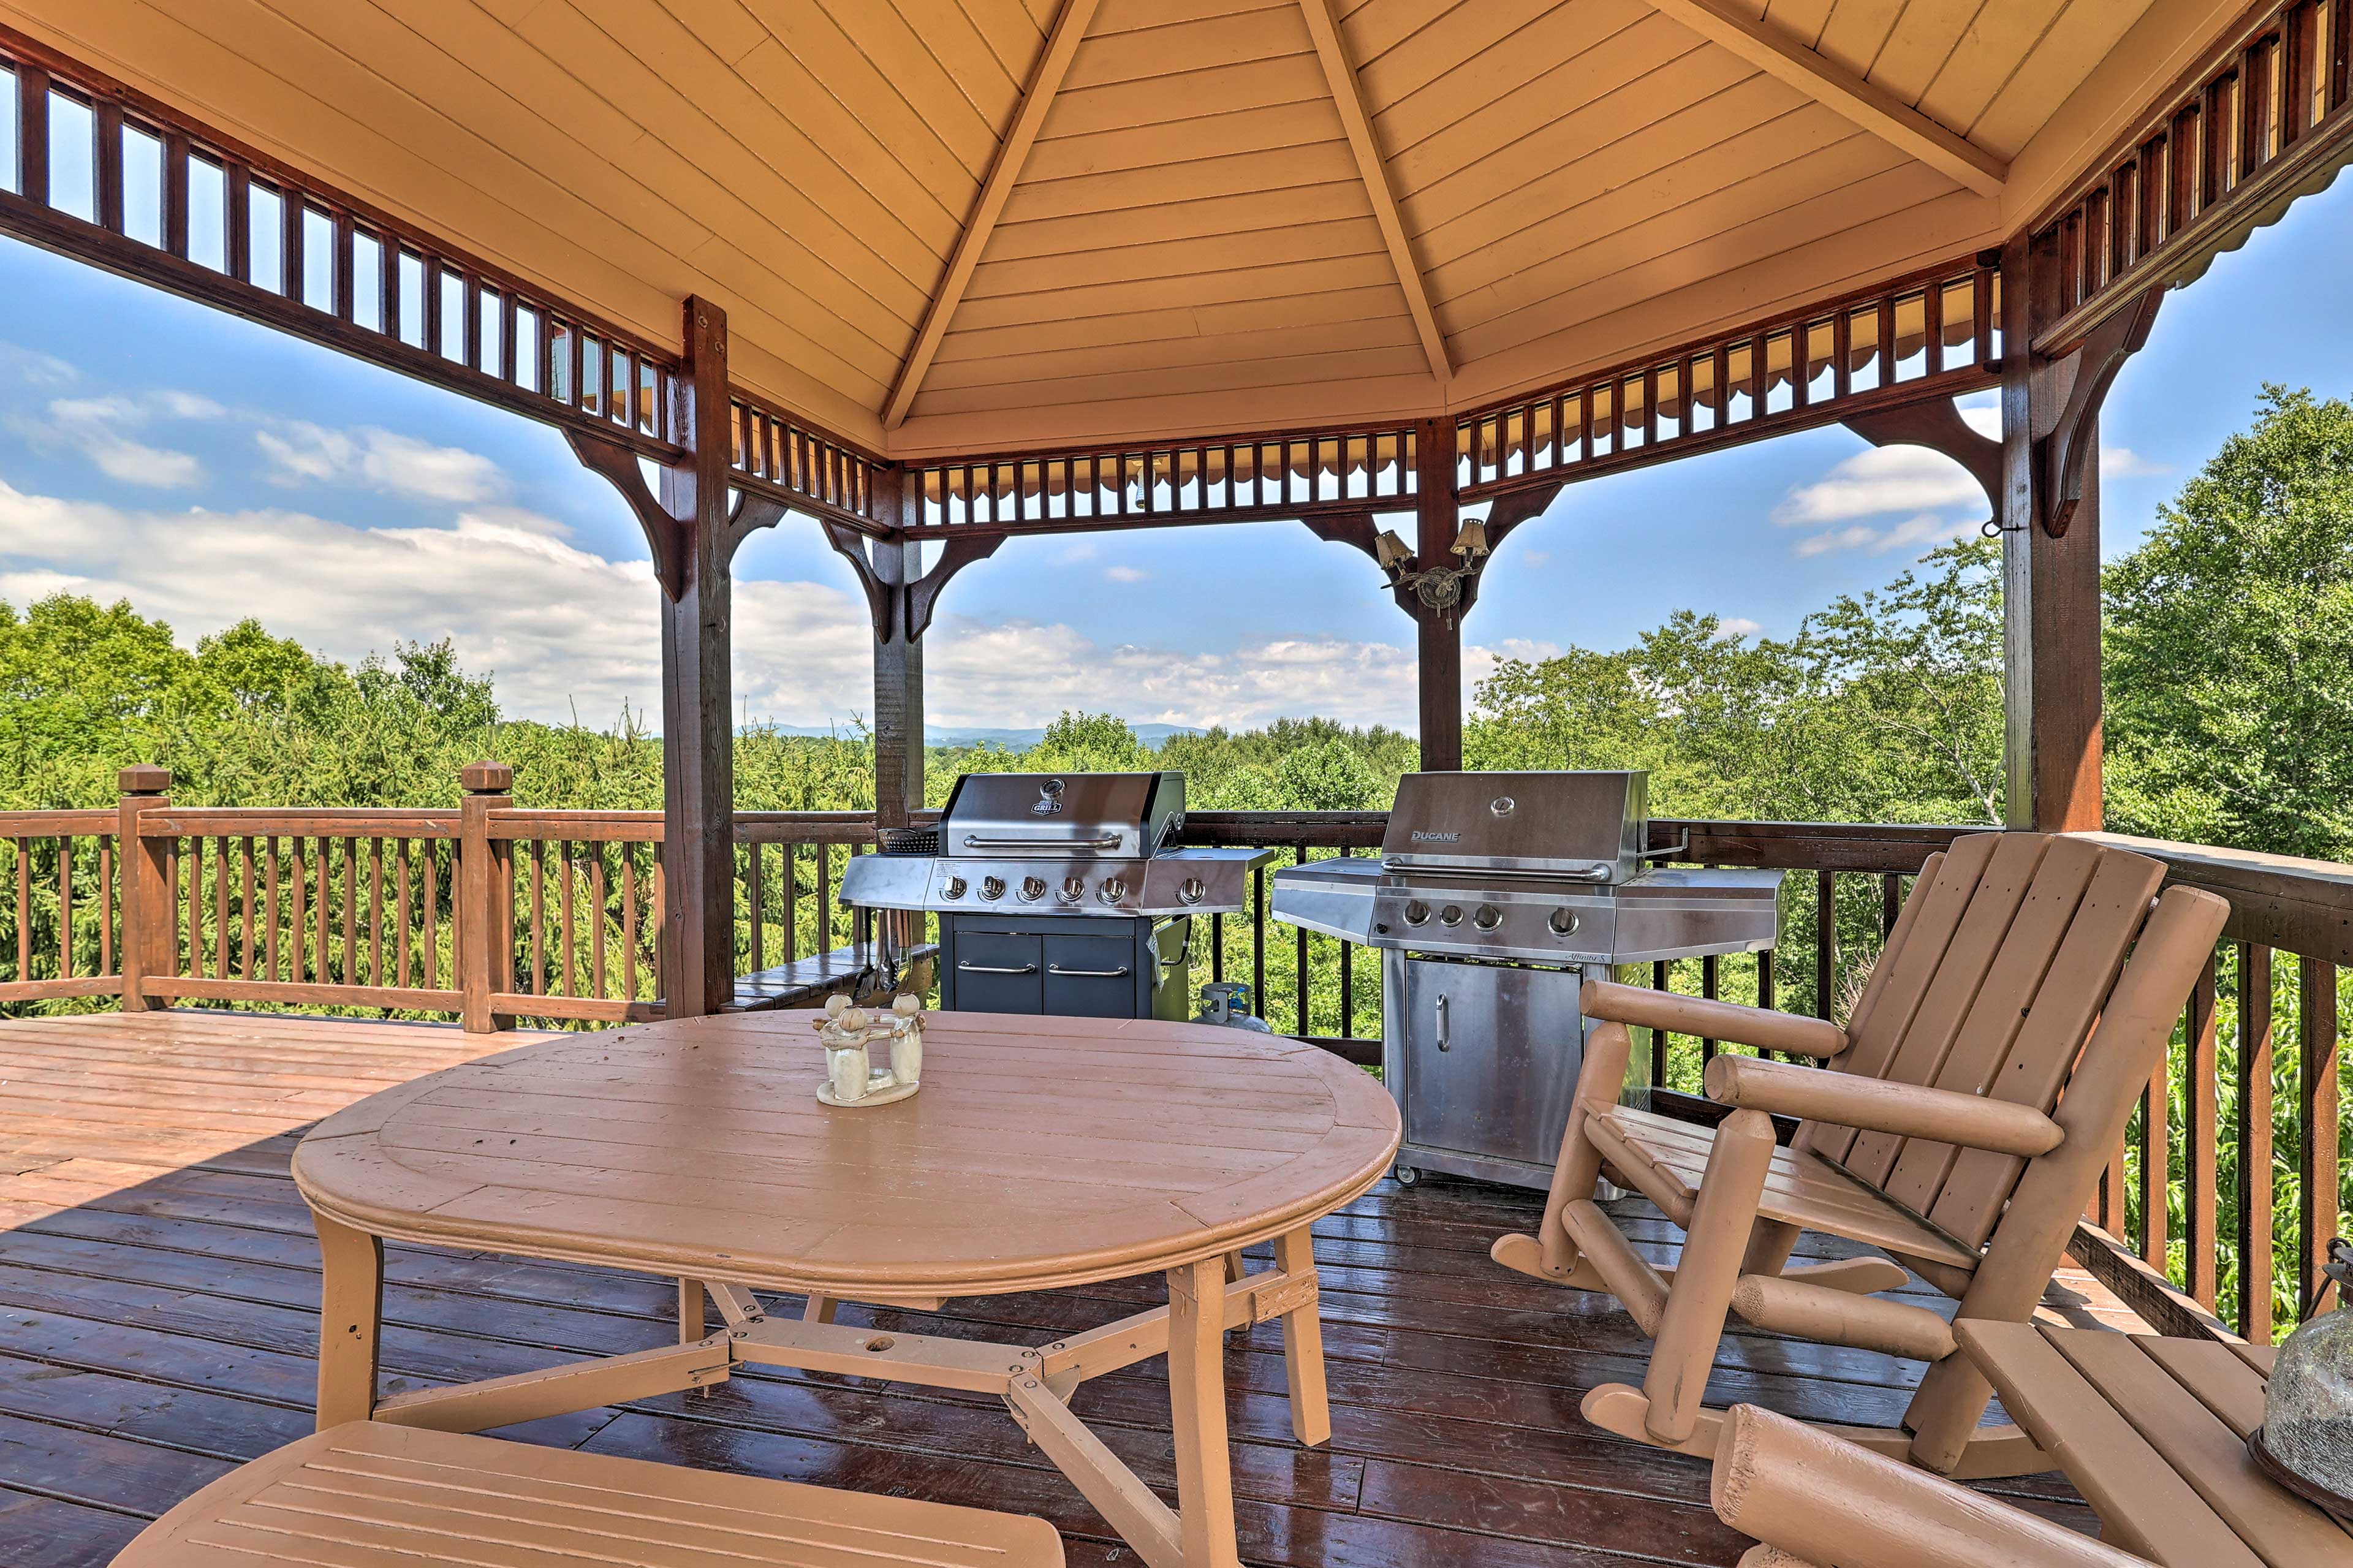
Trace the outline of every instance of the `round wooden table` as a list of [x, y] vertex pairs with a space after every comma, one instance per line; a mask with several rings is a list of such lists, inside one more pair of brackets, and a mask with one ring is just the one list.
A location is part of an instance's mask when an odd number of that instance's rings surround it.
[[[1400, 1131], [1391, 1097], [1362, 1070], [1291, 1038], [1187, 1023], [927, 1014], [923, 1090], [887, 1107], [834, 1109], [817, 1101], [824, 1061], [805, 1012], [689, 1019], [539, 1042], [387, 1090], [331, 1116], [301, 1142], [292, 1171], [316, 1217], [325, 1261], [320, 1382], [320, 1424], [364, 1417], [466, 1431], [715, 1382], [747, 1361], [993, 1393], [1149, 1563], [1200, 1568], [1237, 1563], [1220, 1353], [1226, 1330], [1282, 1319], [1295, 1432], [1307, 1444], [1328, 1436], [1311, 1223], [1360, 1195], [1389, 1168]], [[387, 1238], [656, 1272], [681, 1279], [681, 1343], [482, 1384], [375, 1397], [382, 1239]], [[837, 1299], [928, 1307], [946, 1297], [1029, 1290], [1166, 1273], [1171, 1306], [1039, 1348], [855, 1330], [830, 1321]], [[1078, 1382], [1166, 1352], [1181, 1510], [1168, 1510], [1067, 1408]], [[749, 1287], [808, 1296], [801, 1321], [769, 1317]], [[1277, 1267], [1245, 1273], [1240, 1250], [1271, 1239]], [[726, 1327], [703, 1332], [706, 1294]]]

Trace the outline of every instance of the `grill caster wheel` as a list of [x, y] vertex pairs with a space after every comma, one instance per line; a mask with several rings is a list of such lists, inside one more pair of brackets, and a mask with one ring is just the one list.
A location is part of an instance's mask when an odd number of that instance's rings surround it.
[[1394, 1167], [1393, 1173], [1395, 1179], [1401, 1187], [1411, 1187], [1417, 1184], [1421, 1177], [1421, 1173], [1417, 1167], [1400, 1163]]

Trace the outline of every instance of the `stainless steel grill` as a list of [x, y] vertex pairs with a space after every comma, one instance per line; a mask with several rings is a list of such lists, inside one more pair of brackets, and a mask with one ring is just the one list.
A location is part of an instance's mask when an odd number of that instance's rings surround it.
[[1239, 911], [1245, 906], [1250, 869], [1271, 858], [1267, 850], [1174, 847], [1185, 816], [1185, 775], [1169, 772], [1111, 773], [970, 773], [957, 779], [936, 828], [885, 837], [877, 854], [854, 858], [843, 872], [841, 901], [863, 908], [934, 911], [941, 916], [943, 1006], [951, 1008], [1095, 1016], [1184, 1016], [1192, 915]]
[[1650, 850], [1646, 772], [1420, 773], [1402, 779], [1378, 859], [1329, 859], [1276, 871], [1270, 903], [1276, 919], [1383, 950], [1385, 1076], [1406, 1121], [1400, 1179], [1431, 1169], [1538, 1187], [1546, 1185], [1582, 1058], [1583, 1022], [1577, 994], [1588, 975], [1608, 978], [1615, 965], [1769, 948], [1775, 942], [1779, 872], [1651, 867], [1681, 847]]

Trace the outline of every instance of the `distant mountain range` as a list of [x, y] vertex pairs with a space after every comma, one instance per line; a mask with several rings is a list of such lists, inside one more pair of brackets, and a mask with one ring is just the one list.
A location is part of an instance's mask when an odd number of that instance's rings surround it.
[[[925, 737], [928, 746], [958, 748], [982, 746], [995, 747], [1012, 752], [1023, 751], [1041, 743], [1045, 734], [1043, 727], [1028, 729], [993, 728], [948, 729], [928, 727]], [[1130, 726], [1143, 744], [1156, 750], [1171, 736], [1203, 733], [1197, 728], [1162, 723], [1151, 723]], [[798, 726], [779, 724], [760, 727], [788, 735], [818, 737], [848, 732], [848, 726]]]

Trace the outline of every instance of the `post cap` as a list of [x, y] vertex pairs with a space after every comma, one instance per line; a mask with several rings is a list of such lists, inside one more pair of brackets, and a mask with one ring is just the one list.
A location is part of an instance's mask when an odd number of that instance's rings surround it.
[[162, 794], [172, 787], [172, 775], [169, 770], [155, 764], [136, 764], [121, 769], [118, 775], [119, 790], [125, 794]]
[[463, 766], [460, 775], [463, 789], [475, 794], [503, 793], [512, 787], [513, 780], [513, 767], [510, 764], [495, 762], [480, 761]]

